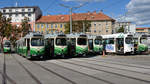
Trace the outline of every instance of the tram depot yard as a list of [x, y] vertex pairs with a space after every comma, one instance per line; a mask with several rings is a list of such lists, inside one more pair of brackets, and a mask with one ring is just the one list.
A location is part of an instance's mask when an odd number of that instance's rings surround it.
[[[133, 56], [115, 55], [108, 55], [104, 56], [100, 55], [94, 56], [80, 57], [65, 59], [60, 59], [40, 60], [28, 60], [19, 55], [14, 53], [12, 54], [3, 54], [1, 52], [0, 57], [0, 75], [1, 73], [0, 80], [1, 80], [0, 84], [5, 84], [3, 83], [5, 80], [6, 84], [150, 84], [150, 56], [148, 55], [137, 55]], [[4, 55], [5, 55], [5, 61], [4, 59]], [[1, 75], [6, 74], [3, 76]]]
[[[69, 35], [47, 35], [43, 38], [41, 35], [35, 34], [29, 34], [16, 42], [17, 46], [16, 47], [16, 53], [9, 53], [11, 50], [9, 42], [4, 43], [4, 53], [0, 53], [0, 84], [150, 84], [150, 55], [148, 52], [148, 48], [145, 42], [147, 38], [140, 36], [140, 38], [136, 37], [133, 38], [133, 36], [128, 34], [120, 34], [101, 36], [88, 36], [83, 34]], [[104, 40], [108, 40], [106, 44], [101, 43]], [[103, 46], [107, 47], [104, 51]], [[120, 45], [114, 48], [112, 48], [116, 45]], [[105, 56], [103, 53], [105, 50]]]

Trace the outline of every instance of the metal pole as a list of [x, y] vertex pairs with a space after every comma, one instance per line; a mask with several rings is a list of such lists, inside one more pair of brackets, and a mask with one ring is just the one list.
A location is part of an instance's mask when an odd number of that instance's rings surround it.
[[70, 35], [72, 32], [72, 6], [70, 9]]
[[84, 5], [86, 4], [83, 4], [79, 6], [75, 7], [65, 6], [64, 4], [60, 4], [60, 6], [62, 6], [66, 8], [69, 8], [70, 10], [70, 35], [72, 32], [72, 12], [74, 8], [79, 8], [83, 6]]
[[83, 33], [85, 33], [85, 22], [83, 20]]

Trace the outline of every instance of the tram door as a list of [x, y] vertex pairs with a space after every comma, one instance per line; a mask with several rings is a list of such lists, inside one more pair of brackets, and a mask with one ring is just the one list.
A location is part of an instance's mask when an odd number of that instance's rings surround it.
[[45, 54], [46, 58], [50, 58], [50, 41], [51, 40], [47, 39], [45, 41]]
[[124, 50], [124, 38], [117, 38], [116, 41], [116, 46], [117, 50], [116, 48], [117, 52], [122, 52], [123, 54]]
[[71, 38], [69, 43], [68, 44], [68, 53], [69, 57], [75, 56], [76, 50], [76, 38]]
[[30, 39], [27, 39], [27, 52], [29, 55], [30, 51]]
[[53, 57], [54, 57], [54, 38], [51, 38], [50, 41], [50, 56]]
[[93, 39], [88, 39], [88, 45], [89, 51], [92, 51], [93, 49]]

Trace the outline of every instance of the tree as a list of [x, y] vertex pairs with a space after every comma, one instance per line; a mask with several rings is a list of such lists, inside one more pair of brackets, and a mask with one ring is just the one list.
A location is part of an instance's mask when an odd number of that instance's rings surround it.
[[117, 33], [124, 33], [124, 27], [123, 26], [121, 27], [117, 30]]
[[31, 31], [31, 27], [29, 23], [28, 25], [29, 18], [25, 17], [22, 21], [21, 25], [21, 29], [22, 33], [21, 31], [21, 37], [23, 37]]
[[10, 37], [10, 41], [13, 46], [17, 46], [15, 44], [15, 42], [22, 36], [20, 35], [22, 31], [20, 30], [22, 29], [16, 26], [12, 26], [12, 33]]
[[4, 38], [8, 38], [7, 39], [11, 36], [11, 30], [12, 32], [11, 28], [12, 26], [10, 21], [12, 20], [9, 18], [4, 17], [0, 11], [0, 39], [1, 49], [3, 52], [3, 44]]
[[[83, 32], [83, 24], [85, 27], [85, 32], [88, 32], [91, 26], [91, 22], [86, 20], [86, 19], [82, 21], [73, 21], [72, 24], [72, 32], [75, 33]], [[70, 23], [69, 22], [65, 24], [65, 32], [66, 34], [70, 32]]]

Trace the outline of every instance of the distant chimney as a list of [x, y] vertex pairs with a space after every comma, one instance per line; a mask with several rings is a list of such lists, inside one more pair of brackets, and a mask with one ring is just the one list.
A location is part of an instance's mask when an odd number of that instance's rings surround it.
[[88, 15], [90, 15], [90, 11], [88, 11]]
[[103, 9], [102, 11], [101, 9], [99, 13], [103, 13]]
[[75, 15], [77, 13], [72, 13], [72, 15]]
[[94, 11], [93, 14], [96, 14], [96, 11]]

